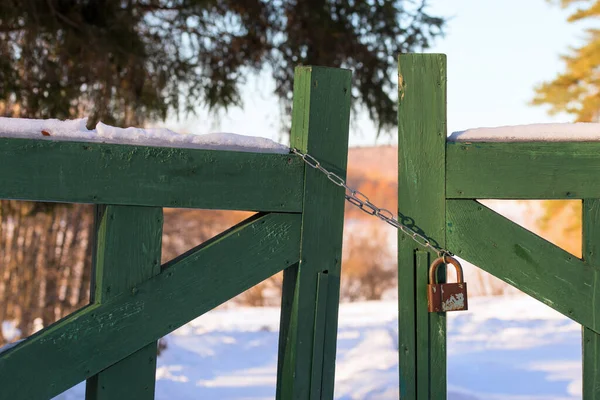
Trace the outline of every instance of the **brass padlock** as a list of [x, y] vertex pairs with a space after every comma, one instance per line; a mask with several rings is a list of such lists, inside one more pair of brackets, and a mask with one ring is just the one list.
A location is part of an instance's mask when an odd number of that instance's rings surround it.
[[[452, 257], [444, 256], [434, 260], [429, 269], [429, 280], [427, 296], [428, 296], [428, 312], [435, 312], [459, 311], [468, 309], [467, 289], [467, 285], [464, 280], [462, 267], [458, 261]], [[457, 274], [457, 283], [450, 283], [440, 284], [436, 282], [436, 276], [437, 268], [443, 264], [451, 264], [455, 267]]]

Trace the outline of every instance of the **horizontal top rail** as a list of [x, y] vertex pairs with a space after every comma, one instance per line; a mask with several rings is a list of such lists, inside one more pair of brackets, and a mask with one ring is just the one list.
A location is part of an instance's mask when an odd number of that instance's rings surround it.
[[597, 177], [600, 172], [600, 142], [446, 142], [446, 198], [497, 199], [557, 199], [600, 198], [600, 185], [597, 185]]
[[260, 153], [95, 143], [8, 138], [0, 138], [0, 198], [5, 199], [57, 202], [108, 204], [258, 211], [296, 212], [302, 211], [302, 196], [304, 167], [301, 159], [292, 155], [267, 153]]

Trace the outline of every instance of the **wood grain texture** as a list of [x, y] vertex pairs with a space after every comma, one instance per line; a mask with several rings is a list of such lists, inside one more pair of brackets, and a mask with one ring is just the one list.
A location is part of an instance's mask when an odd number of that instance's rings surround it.
[[[284, 273], [284, 290], [282, 298], [282, 309], [278, 366], [277, 399], [333, 399], [339, 294], [344, 202], [344, 189], [331, 183], [322, 172], [306, 167], [304, 185], [300, 263]], [[294, 96], [291, 143], [295, 147], [312, 155], [328, 169], [345, 178], [346, 172], [351, 91], [351, 72], [347, 70], [317, 67], [298, 67], [296, 71], [294, 83]]]
[[[445, 246], [445, 195], [446, 105], [446, 56], [437, 54], [407, 54], [399, 56], [399, 107], [398, 128], [399, 173], [398, 211], [404, 222], [433, 240], [440, 246]], [[423, 323], [423, 313], [427, 313], [426, 288], [427, 271], [423, 268], [416, 269], [416, 251], [421, 249], [413, 240], [399, 232], [398, 259], [400, 399], [446, 399], [446, 352], [445, 315], [441, 313], [428, 313], [428, 324]], [[429, 353], [428, 366], [420, 363], [418, 344], [426, 346]], [[439, 273], [442, 277], [445, 269], [439, 269]]]
[[16, 400], [47, 399], [112, 365], [188, 322], [283, 269], [298, 262], [301, 221], [299, 214], [268, 214], [263, 216], [257, 215], [163, 266], [161, 273], [102, 304], [91, 305], [52, 325], [0, 356], [0, 385], [4, 397]]
[[447, 198], [494, 199], [557, 199], [600, 198], [600, 187], [596, 183], [596, 178], [600, 173], [600, 142], [530, 142], [470, 143], [448, 142], [446, 166], [447, 172]]
[[[418, 369], [416, 373], [416, 380], [417, 392], [420, 398], [431, 398], [431, 394], [429, 378], [430, 362], [430, 336], [425, 334], [418, 334], [421, 332], [429, 332], [429, 313], [427, 308], [416, 307], [416, 321], [415, 325], [416, 337], [416, 365]], [[415, 287], [419, 289], [415, 293], [415, 302], [418, 303], [422, 302], [424, 296], [426, 301], [426, 292], [420, 289], [428, 285], [429, 254], [427, 251], [417, 250], [415, 256], [416, 262], [414, 267], [416, 280]]]
[[585, 262], [480, 204], [470, 200], [447, 200], [447, 239], [449, 247], [455, 254], [517, 288], [577, 322], [598, 332], [600, 331], [600, 319], [596, 318], [600, 297], [596, 295], [599, 289], [597, 282], [598, 268]]
[[[583, 350], [582, 354], [583, 386], [583, 394], [582, 398], [588, 400], [600, 400], [600, 334], [584, 326], [582, 328], [582, 342]], [[594, 265], [600, 266], [600, 199], [583, 199], [583, 213], [582, 217], [583, 227], [582, 253], [585, 260]], [[593, 309], [594, 305], [595, 304], [582, 304], [581, 307], [589, 307]], [[598, 280], [598, 272], [594, 278]], [[593, 285], [597, 285], [596, 280]]]
[[[315, 304], [315, 325], [313, 333], [313, 344], [312, 366], [320, 366], [324, 364], [325, 344], [325, 334], [327, 327], [327, 314], [329, 286], [329, 276], [328, 272], [319, 272], [317, 282], [317, 296]], [[312, 368], [311, 387], [311, 393], [318, 394], [316, 398], [322, 398], [319, 397], [322, 390], [322, 376], [323, 372], [321, 368]], [[337, 340], [337, 331], [335, 335]]]
[[253, 153], [108, 144], [46, 141], [41, 140], [0, 138], [0, 174], [2, 181], [0, 188], [0, 198], [60, 202], [132, 205], [211, 209], [300, 212], [302, 208], [302, 193], [303, 171], [302, 161], [290, 155]]
[[[162, 207], [110, 206], [99, 206], [100, 217], [97, 226], [94, 272], [95, 275], [92, 302], [99, 304], [106, 303], [111, 299], [128, 292], [137, 285], [160, 273], [160, 264], [163, 220]], [[154, 399], [157, 352], [157, 343], [153, 342], [131, 355], [88, 379], [86, 387], [86, 400], [130, 399], [137, 400]]]

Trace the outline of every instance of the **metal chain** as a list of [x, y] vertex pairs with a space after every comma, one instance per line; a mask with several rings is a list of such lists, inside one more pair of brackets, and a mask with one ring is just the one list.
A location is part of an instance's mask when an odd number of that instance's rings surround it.
[[311, 167], [320, 171], [332, 182], [338, 186], [343, 187], [346, 189], [345, 197], [348, 202], [357, 207], [364, 212], [378, 218], [401, 231], [412, 238], [419, 245], [437, 253], [439, 257], [448, 256], [454, 256], [451, 252], [436, 245], [429, 239], [398, 220], [389, 210], [378, 207], [369, 201], [369, 198], [361, 192], [348, 186], [343, 178], [323, 167], [320, 162], [311, 155], [303, 153], [296, 148], [292, 148], [291, 151], [302, 158], [305, 163]]

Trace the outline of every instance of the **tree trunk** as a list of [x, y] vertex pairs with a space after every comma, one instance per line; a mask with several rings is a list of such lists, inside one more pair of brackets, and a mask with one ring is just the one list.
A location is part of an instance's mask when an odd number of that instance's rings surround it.
[[[91, 207], [87, 205], [72, 205], [24, 202], [3, 200], [0, 204], [0, 321], [15, 320], [23, 338], [34, 332], [35, 318], [40, 318], [45, 327], [59, 319], [89, 302], [89, 284], [91, 273], [88, 236], [91, 229]], [[0, 344], [5, 342], [4, 334], [0, 331]]]

